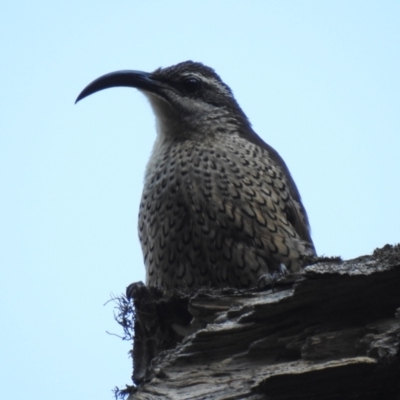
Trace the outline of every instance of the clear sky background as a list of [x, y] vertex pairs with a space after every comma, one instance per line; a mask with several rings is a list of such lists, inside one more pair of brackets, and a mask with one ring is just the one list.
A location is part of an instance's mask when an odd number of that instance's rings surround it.
[[292, 172], [308, 211], [317, 252], [326, 255], [341, 255], [347, 259], [370, 253], [377, 247], [400, 241], [400, 1], [267, 1], [201, 0], [181, 1], [141, 0], [56, 2], [47, 0], [2, 2], [0, 14], [0, 269], [0, 296], [1, 318], [0, 341], [0, 399], [112, 399], [112, 387], [130, 383], [131, 362], [127, 355], [131, 345], [105, 332], [122, 333], [113, 319], [113, 305], [104, 305], [111, 293], [120, 294], [129, 283], [144, 279], [144, 268], [137, 233], [137, 217], [144, 171], [155, 137], [154, 118], [145, 98], [135, 89], [119, 88], [102, 91], [74, 105], [75, 99], [83, 87], [102, 74], [121, 69], [151, 70], [190, 59], [212, 66], [229, 86], [260, 136], [280, 153]]

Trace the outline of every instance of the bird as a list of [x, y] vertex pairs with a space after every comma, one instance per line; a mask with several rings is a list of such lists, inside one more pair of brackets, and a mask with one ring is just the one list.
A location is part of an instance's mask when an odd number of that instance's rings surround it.
[[158, 69], [151, 73], [133, 70], [122, 70], [103, 75], [86, 86], [79, 95], [76, 102], [96, 92], [113, 87], [135, 87], [147, 97], [156, 117], [156, 139], [146, 168], [138, 221], [138, 229], [146, 272], [146, 285], [168, 292], [175, 290], [192, 290], [203, 287], [244, 289], [257, 287], [261, 281], [273, 281], [288, 274], [299, 274], [303, 266], [302, 259], [316, 255], [307, 214], [296, 185], [284, 161], [276, 150], [262, 140], [253, 129], [249, 120], [235, 99], [232, 91], [213, 69], [199, 62], [185, 61], [172, 66]]

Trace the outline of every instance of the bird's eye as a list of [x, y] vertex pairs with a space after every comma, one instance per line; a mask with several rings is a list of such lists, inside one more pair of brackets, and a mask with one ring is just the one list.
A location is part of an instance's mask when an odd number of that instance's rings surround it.
[[182, 83], [183, 83], [183, 87], [186, 92], [190, 93], [194, 93], [198, 91], [201, 88], [202, 84], [201, 80], [197, 78], [193, 77], [189, 77], [185, 79], [184, 79]]

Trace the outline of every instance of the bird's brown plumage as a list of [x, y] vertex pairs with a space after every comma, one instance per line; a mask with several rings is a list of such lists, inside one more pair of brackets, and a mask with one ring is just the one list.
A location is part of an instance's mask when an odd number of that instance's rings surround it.
[[189, 61], [148, 74], [135, 71], [125, 71], [101, 77], [82, 91], [81, 98], [98, 90], [114, 86], [130, 86], [139, 88], [149, 99], [157, 118], [158, 134], [147, 168], [139, 216], [139, 232], [146, 268], [147, 285], [160, 287], [168, 291], [175, 288], [188, 289], [201, 286], [246, 288], [256, 286], [261, 277], [285, 270], [298, 272], [301, 267], [301, 257], [315, 255], [306, 212], [302, 204], [299, 193], [286, 165], [278, 153], [257, 135], [234, 98], [230, 89], [212, 69], [201, 64]]

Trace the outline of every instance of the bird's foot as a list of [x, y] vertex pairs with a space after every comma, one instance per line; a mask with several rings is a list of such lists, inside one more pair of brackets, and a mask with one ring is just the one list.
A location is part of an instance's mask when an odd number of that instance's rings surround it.
[[285, 264], [281, 263], [277, 271], [270, 273], [268, 272], [259, 277], [257, 285], [258, 289], [263, 290], [270, 288], [274, 290], [275, 285], [279, 282], [286, 283], [292, 283], [294, 278], [297, 274], [290, 273]]

